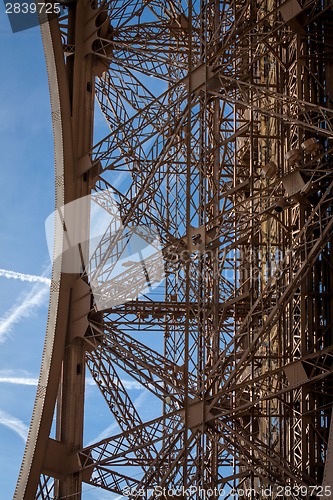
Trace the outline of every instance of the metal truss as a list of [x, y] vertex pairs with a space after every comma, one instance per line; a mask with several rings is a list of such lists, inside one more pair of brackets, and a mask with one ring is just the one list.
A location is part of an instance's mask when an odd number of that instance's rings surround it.
[[[49, 77], [55, 145], [56, 209], [93, 193], [111, 221], [93, 249], [80, 248], [81, 272], [65, 273], [65, 254], [54, 262], [46, 340], [34, 412], [15, 495], [17, 500], [82, 498], [83, 483], [133, 499], [176, 498], [265, 498], [264, 489], [270, 488], [270, 498], [315, 498], [315, 494], [332, 489], [333, 449], [332, 405], [333, 373], [333, 237], [333, 143], [333, 7], [329, 0], [80, 0], [64, 3], [65, 14], [41, 25]], [[85, 376], [86, 366], [119, 428], [114, 435], [88, 446], [83, 441]], [[149, 392], [151, 404], [161, 415], [145, 422], [123, 384], [124, 375]], [[143, 263], [127, 258], [132, 237], [141, 238], [152, 250]], [[55, 249], [65, 250], [66, 226], [55, 224]], [[84, 242], [91, 236], [89, 209], [81, 221]], [[57, 421], [55, 435], [50, 437], [54, 413]]]

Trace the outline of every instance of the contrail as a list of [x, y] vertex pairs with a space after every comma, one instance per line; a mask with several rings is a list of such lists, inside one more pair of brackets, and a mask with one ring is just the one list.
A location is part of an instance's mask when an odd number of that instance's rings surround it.
[[31, 290], [23, 298], [23, 302], [14, 304], [10, 310], [2, 317], [0, 319], [0, 343], [4, 341], [10, 332], [13, 325], [21, 321], [22, 318], [26, 318], [30, 317], [33, 313], [33, 309], [40, 307], [45, 301], [49, 295], [49, 291], [48, 287], [42, 285], [43, 284], [39, 282], [35, 283]]
[[9, 414], [4, 411], [0, 410], [0, 424], [1, 424], [12, 430], [20, 436], [23, 441], [26, 441], [28, 433], [28, 426], [23, 422], [17, 418]]
[[31, 275], [3, 269], [0, 269], [0, 277], [4, 277], [8, 279], [16, 279], [21, 281], [33, 283], [33, 282], [37, 282], [41, 283], [50, 284], [51, 280], [50, 279], [43, 276]]
[[[9, 384], [21, 385], [38, 386], [38, 378], [30, 376], [18, 376], [9, 374], [0, 370], [0, 384], [6, 383]], [[132, 390], [132, 389], [137, 390], [142, 390], [142, 386], [139, 382], [127, 380], [121, 380], [122, 385], [127, 389]], [[97, 387], [95, 380], [90, 377], [87, 377], [86, 380], [87, 385], [94, 387]]]
[[19, 385], [37, 386], [38, 384], [38, 378], [20, 377], [4, 377], [0, 376], [0, 384], [3, 383]]

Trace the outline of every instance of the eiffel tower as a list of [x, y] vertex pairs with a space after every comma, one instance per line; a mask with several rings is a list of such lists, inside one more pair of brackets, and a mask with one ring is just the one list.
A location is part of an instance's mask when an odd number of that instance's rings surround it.
[[[62, 5], [62, 12], [40, 23], [49, 80], [55, 150], [55, 225], [53, 269], [45, 343], [30, 429], [14, 499], [82, 499], [86, 488], [103, 488], [114, 498], [263, 499], [331, 498], [333, 483], [333, 261], [332, 257], [333, 117], [333, 8], [330, 0], [71, 0]], [[85, 415], [89, 401], [85, 399], [86, 382], [92, 379], [105, 401], [107, 427], [115, 419], [117, 428], [112, 435], [93, 443], [84, 442]], [[153, 417], [147, 421], [133, 402], [123, 381], [124, 375], [147, 390]], [[96, 204], [109, 219], [103, 231], [95, 231], [93, 208]]]

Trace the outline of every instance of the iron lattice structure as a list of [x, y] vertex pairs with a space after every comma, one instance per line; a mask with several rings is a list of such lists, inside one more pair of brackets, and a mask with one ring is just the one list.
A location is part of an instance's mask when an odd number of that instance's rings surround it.
[[[202, 498], [201, 490], [224, 489], [224, 498], [241, 498], [265, 498], [261, 488], [272, 487], [271, 498], [276, 498], [279, 487], [330, 487], [333, 458], [331, 421], [333, 380], [332, 269], [333, 12], [330, 0], [105, 0], [78, 0], [65, 5], [65, 15], [45, 21], [41, 27], [49, 75], [55, 143], [57, 208], [94, 192], [113, 193], [125, 232], [134, 227], [156, 227], [162, 245], [165, 279], [153, 290], [145, 290], [136, 281], [136, 265], [125, 267], [115, 282], [109, 276], [125, 245], [123, 237], [106, 231], [90, 260], [82, 254], [82, 273], [63, 273], [61, 257], [54, 264], [47, 332], [33, 418], [15, 495], [15, 499], [81, 498], [82, 482], [119, 494], [131, 488], [132, 498], [156, 498], [156, 487], [183, 491], [183, 498]], [[114, 435], [88, 446], [83, 441], [85, 371], [87, 367], [120, 428]], [[143, 422], [122, 382], [124, 372], [150, 391], [161, 416]], [[123, 303], [97, 310], [91, 287], [91, 275], [101, 292], [123, 294]], [[96, 100], [109, 128], [108, 136], [94, 141]], [[66, 229], [58, 224], [55, 242], [61, 250]], [[298, 491], [280, 490], [280, 498], [299, 499]], [[57, 419], [56, 438], [49, 438], [55, 406]], [[111, 202], [105, 195], [104, 207], [111, 210]], [[89, 237], [89, 210], [84, 231]], [[149, 266], [157, 265], [152, 255]], [[170, 491], [162, 498], [174, 498]], [[311, 498], [309, 490], [302, 497]]]

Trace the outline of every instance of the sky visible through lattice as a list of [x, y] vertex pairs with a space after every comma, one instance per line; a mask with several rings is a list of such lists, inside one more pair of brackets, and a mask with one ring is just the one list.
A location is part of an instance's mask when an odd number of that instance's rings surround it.
[[[46, 324], [51, 270], [43, 223], [54, 208], [54, 189], [53, 144], [47, 77], [39, 26], [13, 34], [4, 5], [0, 3], [1, 96], [0, 119], [1, 162], [0, 205], [2, 214], [0, 226], [0, 281], [1, 285], [0, 330], [0, 498], [4, 500], [12, 498], [22, 458], [33, 406], [38, 378]], [[94, 382], [88, 378], [86, 397], [92, 412], [86, 414], [85, 443], [95, 442], [114, 432], [117, 427]], [[123, 383], [143, 417], [148, 420], [154, 417], [146, 390], [123, 374]], [[83, 499], [115, 499], [115, 495], [85, 485]], [[105, 136], [105, 124], [100, 122], [102, 117], [97, 113], [96, 118], [97, 127], [96, 136]], [[126, 176], [119, 175], [119, 182], [126, 181]]]

